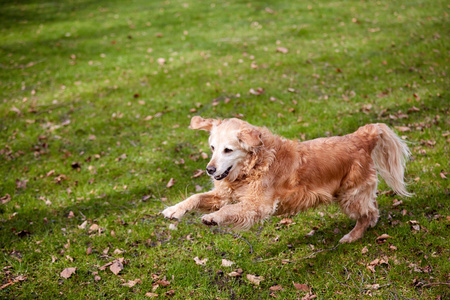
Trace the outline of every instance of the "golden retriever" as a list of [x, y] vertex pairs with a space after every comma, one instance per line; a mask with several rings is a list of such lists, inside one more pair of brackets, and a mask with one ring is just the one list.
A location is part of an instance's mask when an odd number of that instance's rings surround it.
[[391, 188], [399, 195], [410, 196], [405, 187], [404, 178], [405, 164], [410, 154], [407, 146], [389, 127], [382, 123], [365, 125], [352, 134], [341, 136], [322, 138], [301, 142], [286, 139], [273, 134], [266, 127], [257, 127], [236, 118], [222, 120], [204, 119], [198, 116], [193, 116], [190, 128], [205, 130], [210, 133], [209, 142], [212, 153], [212, 157], [206, 168], [208, 174], [213, 178], [214, 187], [211, 191], [194, 195], [162, 212], [165, 217], [179, 219], [188, 212], [194, 209], [210, 213], [202, 216], [202, 222], [207, 225], [229, 225], [237, 229], [248, 229], [254, 224], [275, 215], [291, 215], [322, 204], [337, 203], [343, 212], [356, 221], [356, 226], [340, 240], [341, 243], [352, 242], [362, 237], [366, 229], [376, 225], [379, 215], [376, 199], [377, 181], [377, 170]]

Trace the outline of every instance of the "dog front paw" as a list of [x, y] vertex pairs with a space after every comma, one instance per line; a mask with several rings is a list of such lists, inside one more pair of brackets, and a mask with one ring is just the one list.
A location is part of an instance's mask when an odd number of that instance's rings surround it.
[[217, 220], [217, 218], [215, 218], [214, 214], [207, 214], [202, 217], [202, 220], [203, 224], [210, 226], [215, 226], [219, 224]]
[[175, 205], [165, 209], [162, 213], [165, 218], [174, 219], [181, 219], [181, 218], [186, 212], [186, 210], [181, 208], [179, 205]]

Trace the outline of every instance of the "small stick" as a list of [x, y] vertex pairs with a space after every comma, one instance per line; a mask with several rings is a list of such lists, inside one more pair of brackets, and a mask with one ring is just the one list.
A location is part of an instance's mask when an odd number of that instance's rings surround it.
[[222, 228], [218, 228], [214, 229], [212, 227], [211, 231], [216, 230], [217, 230], [223, 233], [232, 235], [233, 236], [236, 238], [242, 239], [244, 241], [250, 246], [250, 253], [253, 254], [253, 248], [251, 244], [244, 238], [241, 236], [237, 234], [231, 233], [221, 229]]
[[450, 282], [438, 282], [436, 283], [430, 283], [422, 285], [422, 287], [436, 286], [439, 285], [446, 285], [450, 286]]

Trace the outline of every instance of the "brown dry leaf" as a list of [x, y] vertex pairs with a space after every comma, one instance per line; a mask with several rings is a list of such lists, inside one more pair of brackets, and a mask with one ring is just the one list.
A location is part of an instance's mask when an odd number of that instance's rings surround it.
[[309, 291], [309, 289], [307, 285], [308, 284], [301, 284], [293, 282], [294, 287], [300, 291], [304, 291], [305, 292]]
[[162, 66], [163, 65], [166, 63], [166, 59], [162, 58], [158, 58], [157, 61], [158, 64]]
[[228, 273], [228, 276], [235, 277], [239, 277], [243, 274], [243, 270], [239, 268], [240, 269], [236, 269], [230, 273]]
[[394, 203], [391, 205], [394, 207], [396, 207], [404, 203], [402, 202], [404, 201], [400, 200], [394, 199]]
[[411, 128], [404, 126], [395, 126], [395, 128], [401, 132], [406, 132], [411, 131]]
[[167, 184], [166, 187], [168, 188], [172, 187], [175, 183], [175, 182], [174, 178], [171, 178]]
[[116, 254], [120, 254], [124, 253], [124, 251], [119, 249], [115, 249], [113, 253]]
[[252, 87], [249, 91], [250, 94], [256, 95], [260, 95], [264, 93], [264, 89], [262, 88], [257, 88], [255, 91]]
[[194, 260], [195, 261], [197, 265], [205, 265], [208, 260], [207, 258], [201, 260], [197, 257], [195, 257]]
[[204, 170], [199, 169], [195, 171], [193, 176], [191, 177], [193, 178], [197, 178], [203, 175], [205, 172]]
[[262, 280], [264, 280], [264, 277], [262, 276], [253, 275], [251, 274], [247, 274], [246, 277], [250, 282], [256, 285], [259, 285]]
[[26, 184], [27, 186], [28, 179], [22, 180], [16, 179], [15, 184], [16, 184], [16, 188], [19, 189], [26, 189]]
[[176, 293], [175, 292], [173, 289], [168, 291], [164, 294], [167, 296], [172, 296]]
[[315, 299], [318, 297], [315, 295], [311, 293], [313, 292], [309, 292], [301, 299], [304, 300], [310, 300]]
[[288, 53], [289, 50], [287, 48], [283, 47], [277, 47], [276, 50], [276, 52], [279, 52], [284, 54]]
[[222, 266], [227, 267], [229, 267], [233, 265], [234, 263], [233, 261], [225, 259], [222, 259]]
[[442, 172], [439, 173], [441, 174], [439, 174], [442, 179], [446, 179], [447, 177], [446, 178], [446, 173]]
[[97, 282], [101, 280], [101, 277], [99, 275], [95, 275], [94, 280]]
[[6, 195], [0, 198], [0, 202], [1, 204], [5, 204], [11, 200], [11, 196], [8, 194], [4, 194]]
[[70, 278], [72, 275], [73, 274], [76, 272], [77, 268], [71, 267], [72, 268], [67, 268], [63, 270], [60, 274], [60, 276], [66, 279]]
[[384, 244], [386, 241], [386, 239], [391, 238], [393, 238], [387, 234], [383, 234], [379, 236], [376, 239], [376, 243], [379, 244]]
[[91, 231], [96, 231], [100, 228], [99, 225], [98, 225], [94, 223], [94, 224], [91, 225], [89, 229]]
[[151, 298], [155, 298], [159, 296], [159, 295], [155, 293], [148, 292], [144, 295]]
[[362, 254], [364, 254], [368, 252], [369, 251], [366, 245], [361, 251]]
[[114, 261], [110, 267], [110, 270], [116, 275], [123, 270], [123, 265], [121, 261], [119, 260], [115, 260], [117, 261]]
[[283, 218], [285, 219], [279, 220], [281, 221], [277, 224], [282, 225], [292, 225], [293, 223], [292, 219], [288, 218]]
[[68, 215], [69, 220], [70, 218], [74, 218], [75, 216], [73, 212], [74, 211], [70, 211]]
[[271, 286], [269, 289], [272, 291], [278, 291], [283, 290], [283, 287], [280, 285], [273, 285], [275, 286]]
[[134, 280], [130, 280], [127, 282], [122, 284], [122, 286], [127, 286], [131, 288], [132, 287], [136, 285], [137, 284], [142, 284], [142, 281], [140, 279], [136, 279]]
[[165, 280], [159, 280], [156, 282], [157, 284], [162, 286], [165, 287], [169, 286], [170, 285], [170, 281], [168, 281], [164, 279]]
[[78, 228], [81, 229], [85, 229], [88, 223], [89, 222], [85, 221], [80, 225], [78, 225]]

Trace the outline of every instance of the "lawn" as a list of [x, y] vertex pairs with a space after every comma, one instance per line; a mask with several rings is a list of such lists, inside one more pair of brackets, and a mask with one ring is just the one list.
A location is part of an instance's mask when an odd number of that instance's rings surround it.
[[[250, 1], [177, 1], [102, 1], [73, 0], [53, 1], [0, 1], [0, 298], [127, 299], [169, 298], [176, 299], [359, 299], [444, 299], [450, 297], [449, 206], [449, 58], [450, 51], [449, 6], [447, 1]], [[368, 123], [383, 121], [408, 142], [413, 156], [407, 165], [406, 179], [413, 198], [395, 196], [380, 178], [378, 197], [381, 221], [356, 243], [339, 245], [338, 240], [355, 225], [335, 206], [323, 207], [286, 218], [275, 217], [245, 232], [201, 225], [200, 213], [191, 213], [180, 221], [165, 220], [159, 212], [196, 192], [211, 189], [211, 179], [197, 170], [204, 170], [210, 156], [206, 133], [187, 129], [193, 115], [214, 118], [238, 117], [291, 139], [305, 140], [326, 136], [347, 134]]]

